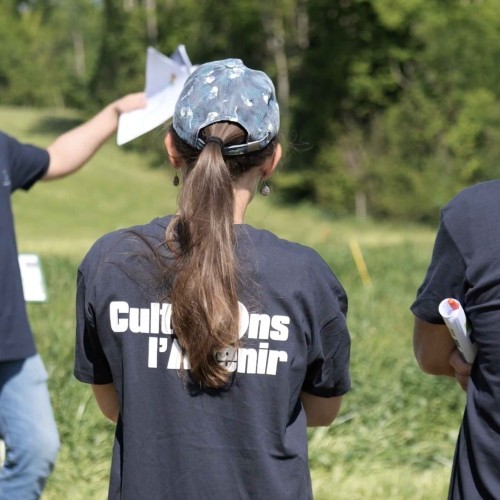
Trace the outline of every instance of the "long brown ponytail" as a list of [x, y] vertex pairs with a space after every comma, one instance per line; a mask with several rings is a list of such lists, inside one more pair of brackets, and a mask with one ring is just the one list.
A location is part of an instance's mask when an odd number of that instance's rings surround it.
[[238, 265], [235, 253], [235, 241], [233, 211], [233, 190], [232, 181], [245, 171], [264, 162], [274, 151], [277, 139], [260, 151], [243, 155], [223, 158], [221, 145], [216, 142], [207, 141], [210, 137], [217, 138], [225, 145], [237, 144], [244, 141], [246, 135], [239, 126], [229, 123], [215, 123], [204, 130], [205, 147], [199, 151], [186, 144], [171, 130], [175, 146], [185, 165], [183, 181], [178, 200], [178, 213], [167, 229], [167, 241], [172, 242], [175, 253], [177, 269], [171, 292], [172, 312], [172, 325], [181, 347], [189, 360], [192, 379], [202, 387], [221, 388], [227, 383], [229, 375], [227, 370], [217, 359], [217, 354], [228, 347], [237, 348], [239, 339], [238, 332]]

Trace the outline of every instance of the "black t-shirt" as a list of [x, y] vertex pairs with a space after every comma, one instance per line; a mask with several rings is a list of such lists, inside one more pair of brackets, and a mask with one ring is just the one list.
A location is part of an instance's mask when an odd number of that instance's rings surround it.
[[11, 204], [11, 194], [17, 189], [27, 190], [46, 173], [49, 163], [49, 156], [47, 151], [33, 146], [22, 144], [0, 131], [0, 308], [0, 362], [23, 359], [36, 353], [36, 351], [26, 312], [19, 266]]
[[106, 235], [95, 244], [80, 266], [78, 280], [75, 376], [81, 381], [94, 384], [115, 383], [122, 412], [116, 431], [110, 482], [110, 498], [134, 499], [239, 498], [305, 499], [312, 496], [308, 463], [306, 421], [299, 399], [301, 390], [323, 397], [341, 396], [350, 388], [349, 367], [350, 339], [346, 323], [347, 297], [342, 287], [325, 262], [312, 249], [279, 239], [271, 233], [244, 225], [236, 226], [237, 250], [247, 284], [240, 294], [240, 332], [242, 345], [235, 360], [231, 355], [226, 365], [235, 375], [229, 390], [215, 393], [188, 391], [180, 370], [181, 360], [179, 347], [170, 326], [170, 304], [160, 302], [156, 268], [144, 239], [152, 246], [167, 253], [162, 244], [169, 218], [162, 218], [147, 225]]
[[416, 317], [430, 323], [443, 323], [438, 311], [438, 305], [442, 299], [452, 297], [460, 300], [471, 325], [471, 337], [478, 348], [469, 383], [466, 409], [456, 449], [449, 498], [498, 498], [500, 491], [500, 181], [496, 180], [479, 184], [465, 190], [455, 197], [443, 210], [431, 263], [424, 281], [411, 308]]

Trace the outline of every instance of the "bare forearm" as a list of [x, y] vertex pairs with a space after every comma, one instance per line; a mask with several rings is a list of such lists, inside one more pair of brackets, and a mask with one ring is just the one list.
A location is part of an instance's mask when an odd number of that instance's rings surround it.
[[91, 119], [83, 124], [61, 135], [47, 148], [50, 156], [50, 163], [49, 170], [46, 177], [48, 179], [61, 177], [69, 174], [77, 170], [86, 163], [113, 133], [116, 129], [119, 115], [111, 103]]
[[449, 362], [450, 355], [455, 346], [454, 342], [446, 326], [427, 323], [415, 317], [414, 327], [413, 344], [415, 357], [422, 371], [434, 375], [438, 375], [454, 377], [454, 371]]
[[315, 396], [305, 392], [301, 392], [301, 401], [306, 415], [308, 427], [329, 426], [335, 419], [340, 409], [342, 397], [323, 398]]
[[130, 94], [115, 101], [104, 108], [92, 118], [81, 125], [59, 136], [47, 149], [50, 156], [49, 167], [45, 179], [53, 179], [63, 177], [76, 171], [85, 164], [117, 129], [119, 117], [121, 113], [145, 106], [145, 98], [143, 93]]
[[114, 384], [106, 384], [104, 385], [92, 385], [93, 392], [101, 412], [110, 420], [116, 423], [118, 419], [120, 411], [119, 401]]
[[467, 388], [472, 366], [465, 361], [456, 346], [446, 326], [427, 323], [415, 317], [413, 343], [415, 356], [420, 367], [425, 373], [450, 377], [455, 378], [464, 391], [468, 389]]

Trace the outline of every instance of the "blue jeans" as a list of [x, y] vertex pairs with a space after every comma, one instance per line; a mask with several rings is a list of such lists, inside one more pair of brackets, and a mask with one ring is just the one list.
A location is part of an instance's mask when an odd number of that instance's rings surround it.
[[0, 470], [0, 500], [25, 500], [38, 499], [53, 468], [60, 444], [58, 433], [51, 406], [47, 385], [47, 373], [38, 354], [23, 360], [8, 362], [0, 362], [0, 438], [4, 440], [6, 452], [4, 467]]

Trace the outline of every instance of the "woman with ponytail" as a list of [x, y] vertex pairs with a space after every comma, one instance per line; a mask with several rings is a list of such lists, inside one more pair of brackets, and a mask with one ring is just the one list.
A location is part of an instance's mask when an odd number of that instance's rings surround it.
[[312, 490], [308, 464], [306, 427], [330, 425], [338, 413], [342, 396], [350, 389], [349, 366], [350, 339], [346, 323], [347, 298], [343, 288], [325, 262], [314, 250], [244, 224], [245, 211], [257, 190], [272, 175], [282, 156], [278, 140], [279, 110], [272, 81], [264, 73], [247, 68], [238, 58], [202, 64], [186, 81], [165, 140], [166, 151], [176, 172], [175, 185], [181, 177], [177, 214], [154, 220], [148, 224], [107, 234], [92, 247], [79, 268], [78, 278], [75, 377], [92, 387], [102, 413], [117, 423], [111, 470], [109, 499], [238, 499], [243, 498], [312, 499]]

